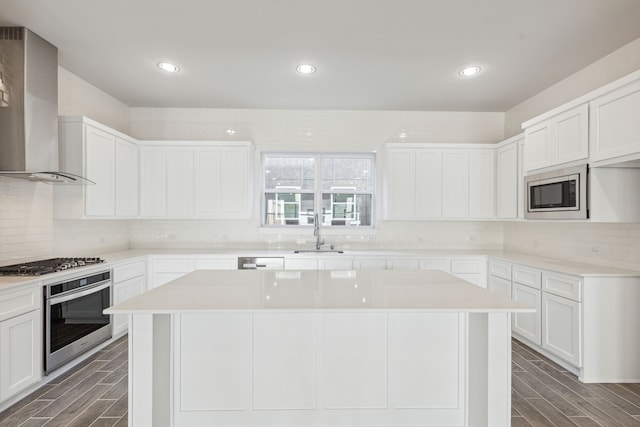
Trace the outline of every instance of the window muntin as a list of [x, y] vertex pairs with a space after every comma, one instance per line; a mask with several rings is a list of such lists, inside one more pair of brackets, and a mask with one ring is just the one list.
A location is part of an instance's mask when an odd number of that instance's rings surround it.
[[323, 226], [373, 226], [373, 216], [375, 177], [375, 164], [373, 154], [294, 154], [264, 153], [263, 158], [263, 226], [313, 226], [316, 212]]

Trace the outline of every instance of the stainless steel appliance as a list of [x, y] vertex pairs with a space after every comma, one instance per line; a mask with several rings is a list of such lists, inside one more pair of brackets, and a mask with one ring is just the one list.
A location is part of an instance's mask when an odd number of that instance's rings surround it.
[[256, 269], [277, 270], [284, 270], [284, 257], [238, 257], [238, 270]]
[[103, 259], [97, 257], [87, 258], [70, 258], [55, 258], [6, 266], [0, 267], [0, 276], [37, 276], [50, 273], [96, 264], [103, 263]]
[[562, 169], [534, 175], [526, 176], [524, 180], [524, 186], [526, 205], [525, 218], [530, 219], [588, 219], [588, 171], [587, 164], [575, 167]]
[[106, 315], [102, 312], [111, 305], [111, 271], [102, 271], [97, 273], [75, 277], [62, 281], [44, 284], [44, 372], [48, 373], [104, 341], [112, 337], [112, 324], [110, 315]]
[[58, 169], [58, 53], [57, 48], [26, 28], [20, 27], [0, 27], [0, 175], [50, 183], [80, 184], [93, 183], [85, 178]]

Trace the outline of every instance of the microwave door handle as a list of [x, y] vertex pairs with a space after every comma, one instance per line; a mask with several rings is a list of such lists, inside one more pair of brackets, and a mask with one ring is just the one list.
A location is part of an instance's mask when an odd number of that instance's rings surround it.
[[64, 302], [86, 296], [103, 290], [110, 287], [112, 283], [108, 282], [102, 285], [98, 286], [90, 287], [92, 288], [82, 291], [73, 293], [58, 297], [49, 299], [48, 301], [50, 305], [56, 304]]

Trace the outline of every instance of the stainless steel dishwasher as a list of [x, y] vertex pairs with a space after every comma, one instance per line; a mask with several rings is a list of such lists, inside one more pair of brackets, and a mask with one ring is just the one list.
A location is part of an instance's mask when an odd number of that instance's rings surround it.
[[284, 257], [238, 257], [238, 269], [241, 270], [251, 269], [268, 270], [284, 270]]

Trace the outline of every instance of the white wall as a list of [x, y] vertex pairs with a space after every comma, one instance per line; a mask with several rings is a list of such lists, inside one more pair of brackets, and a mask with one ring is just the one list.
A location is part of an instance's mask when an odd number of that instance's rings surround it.
[[48, 257], [52, 252], [53, 246], [52, 193], [51, 186], [43, 183], [34, 183], [29, 181], [4, 177], [0, 177], [0, 264], [8, 264]]
[[526, 121], [609, 83], [617, 79], [640, 69], [640, 37], [565, 79], [551, 86], [532, 97], [505, 112], [505, 137], [510, 137], [522, 132], [521, 124]]
[[[493, 143], [503, 139], [503, 113], [443, 112], [250, 110], [226, 109], [176, 109], [132, 108], [131, 113], [131, 132], [135, 138], [153, 140], [252, 140], [258, 152], [265, 151], [352, 151], [377, 152], [379, 189], [381, 187], [381, 152], [385, 142], [472, 143]], [[253, 247], [284, 248], [300, 243], [310, 245], [314, 239], [311, 230], [262, 232], [257, 219], [249, 221], [133, 221], [131, 225], [131, 246], [135, 248], [164, 247], [220, 247], [228, 245]], [[472, 249], [477, 248], [501, 249], [502, 245], [502, 225], [490, 222], [379, 222], [374, 233], [353, 229], [337, 236], [325, 230], [326, 240], [342, 247], [363, 248], [371, 247]], [[232, 138], [227, 129], [236, 130]], [[399, 138], [400, 133], [407, 133], [407, 138]]]
[[542, 256], [570, 260], [574, 261], [636, 270], [640, 270], [640, 224], [599, 224], [568, 222], [533, 222], [531, 223], [505, 223], [504, 230], [505, 250], [535, 254]]
[[58, 114], [61, 116], [86, 116], [128, 135], [129, 131], [129, 107], [110, 95], [78, 77], [62, 67], [58, 67]]

